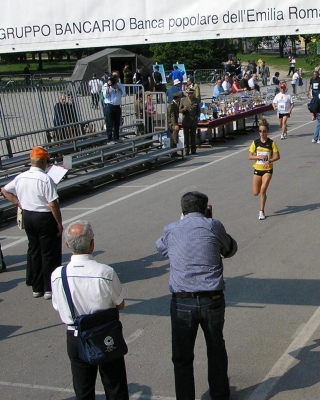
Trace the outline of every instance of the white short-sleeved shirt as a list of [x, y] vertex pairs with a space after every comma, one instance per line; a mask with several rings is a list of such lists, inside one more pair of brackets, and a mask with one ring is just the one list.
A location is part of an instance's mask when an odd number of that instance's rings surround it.
[[20, 174], [12, 181], [5, 185], [4, 189], [9, 192], [14, 194], [18, 199], [21, 205], [24, 210], [40, 212], [51, 212], [50, 208], [48, 203], [52, 202], [58, 198], [56, 186], [52, 179], [40, 168], [36, 167], [31, 167], [29, 170]]
[[275, 97], [273, 101], [273, 103], [277, 105], [277, 113], [280, 114], [285, 114], [289, 113], [289, 111], [293, 102], [292, 96], [289, 94], [278, 93]]
[[[92, 255], [86, 254], [81, 255], [72, 255], [70, 263], [67, 266], [67, 276], [76, 315], [90, 314], [98, 311], [116, 307], [116, 305], [120, 305], [124, 299], [124, 292], [119, 279], [114, 269], [107, 265], [99, 263], [93, 259]], [[73, 322], [68, 304], [62, 284], [61, 271], [62, 267], [57, 267], [51, 275], [52, 289], [52, 303], [54, 308], [59, 312], [61, 320], [67, 325], [72, 325]], [[74, 329], [72, 326], [67, 329]]]
[[227, 82], [228, 81], [223, 81], [222, 86], [224, 90], [229, 92], [231, 89], [231, 85], [229, 81]]
[[100, 80], [95, 78], [89, 81], [88, 85], [92, 94], [94, 94], [99, 93], [101, 89], [103, 84]]

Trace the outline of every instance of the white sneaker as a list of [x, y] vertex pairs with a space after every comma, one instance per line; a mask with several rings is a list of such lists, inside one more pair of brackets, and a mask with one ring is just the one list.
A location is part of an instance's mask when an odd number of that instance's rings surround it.
[[312, 143], [316, 143], [318, 142], [314, 139], [312, 139]]
[[284, 135], [282, 133], [281, 136], [281, 140], [285, 139]]
[[282, 135], [285, 137], [287, 137], [287, 132], [286, 132]]
[[265, 211], [260, 211], [259, 214], [259, 220], [263, 220], [266, 219], [264, 212]]
[[320, 140], [317, 140], [317, 144], [319, 144], [320, 142]]
[[50, 291], [46, 291], [44, 294], [44, 298], [45, 300], [49, 300], [52, 299], [52, 292]]

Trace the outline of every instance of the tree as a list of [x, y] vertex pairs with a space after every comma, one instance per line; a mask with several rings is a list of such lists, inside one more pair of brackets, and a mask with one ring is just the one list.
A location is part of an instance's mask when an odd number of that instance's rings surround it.
[[150, 45], [150, 50], [153, 54], [152, 59], [159, 64], [164, 64], [165, 69], [170, 70], [173, 64], [177, 62], [185, 64], [187, 69], [206, 69], [219, 68], [222, 62], [226, 61], [230, 53], [236, 54], [237, 50], [233, 44], [233, 39], [216, 39], [214, 40], [205, 40], [186, 42], [176, 42], [153, 44]]

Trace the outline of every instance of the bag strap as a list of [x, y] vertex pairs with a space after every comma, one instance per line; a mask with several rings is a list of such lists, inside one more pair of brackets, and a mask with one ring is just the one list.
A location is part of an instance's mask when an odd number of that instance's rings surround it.
[[66, 270], [66, 266], [63, 266], [61, 270], [61, 275], [63, 287], [66, 295], [67, 300], [70, 310], [73, 321], [75, 321], [76, 316], [75, 318], [74, 306], [72, 300], [71, 294], [67, 278]]

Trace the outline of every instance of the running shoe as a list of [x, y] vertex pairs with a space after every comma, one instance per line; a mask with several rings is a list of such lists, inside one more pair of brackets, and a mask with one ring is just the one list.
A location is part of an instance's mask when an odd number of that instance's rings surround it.
[[259, 220], [263, 220], [266, 219], [264, 212], [265, 211], [260, 211], [259, 214]]
[[286, 132], [282, 135], [285, 137], [287, 137], [287, 132]]
[[320, 140], [317, 140], [317, 144], [319, 144], [320, 142]]
[[281, 140], [285, 139], [284, 135], [282, 133], [281, 136]]
[[318, 140], [312, 139], [312, 143], [317, 143], [317, 141]]

